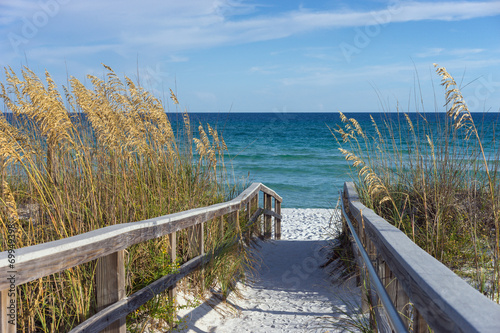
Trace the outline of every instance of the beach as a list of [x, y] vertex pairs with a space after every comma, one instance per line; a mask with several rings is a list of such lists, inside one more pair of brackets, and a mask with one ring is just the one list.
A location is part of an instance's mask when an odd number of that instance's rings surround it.
[[182, 309], [178, 314], [183, 323], [179, 327], [182, 332], [334, 332], [332, 321], [338, 322], [340, 317], [339, 312], [349, 310], [345, 303], [359, 304], [359, 290], [349, 281], [341, 284], [337, 276], [327, 268], [319, 267], [327, 261], [326, 257], [333, 238], [339, 229], [338, 218], [334, 209], [282, 209], [282, 240], [258, 241], [255, 253], [257, 261], [254, 272], [245, 283], [239, 283], [242, 297], [231, 294], [225, 304], [213, 298], [195, 308]]

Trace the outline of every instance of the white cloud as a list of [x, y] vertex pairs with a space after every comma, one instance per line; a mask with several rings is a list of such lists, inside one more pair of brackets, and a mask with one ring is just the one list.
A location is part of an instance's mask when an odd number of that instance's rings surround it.
[[[220, 1], [193, 0], [185, 1], [170, 0], [161, 2], [153, 0], [136, 1], [100, 0], [89, 0], [84, 2], [70, 1], [60, 7], [58, 14], [52, 19], [53, 30], [62, 29], [69, 36], [79, 36], [72, 40], [57, 40], [58, 43], [64, 43], [65, 52], [71, 54], [80, 52], [82, 45], [88, 45], [96, 41], [111, 41], [122, 52], [130, 52], [150, 47], [162, 52], [173, 54], [188, 50], [277, 39], [315, 30], [403, 22], [429, 20], [462, 20], [496, 15], [500, 15], [500, 1], [464, 2], [398, 2], [396, 6], [369, 12], [348, 10], [317, 11], [303, 8], [277, 14], [257, 15], [258, 7], [234, 0]], [[34, 5], [32, 1], [20, 0], [14, 4], [2, 5], [7, 11], [2, 14], [0, 32], [19, 31], [24, 17], [28, 17], [40, 9], [39, 5]], [[253, 15], [240, 17], [233, 19], [236, 15], [253, 13]], [[40, 32], [35, 38], [44, 38]], [[94, 53], [100, 52], [100, 48], [95, 48]]]
[[169, 62], [185, 62], [189, 61], [189, 58], [184, 56], [173, 55], [169, 55]]
[[485, 49], [475, 48], [448, 49], [440, 48], [429, 48], [422, 52], [416, 54], [416, 57], [423, 58], [430, 58], [440, 56], [461, 56], [461, 57], [473, 55], [485, 52]]
[[275, 74], [279, 69], [276, 67], [278, 66], [254, 66], [249, 69], [249, 70], [251, 73], [268, 74]]
[[442, 48], [430, 48], [420, 53], [416, 54], [416, 57], [422, 58], [435, 57], [441, 54], [445, 50]]
[[450, 51], [450, 54], [453, 55], [460, 56], [464, 56], [481, 53], [485, 51], [484, 49], [474, 48], [472, 49], [455, 49]]

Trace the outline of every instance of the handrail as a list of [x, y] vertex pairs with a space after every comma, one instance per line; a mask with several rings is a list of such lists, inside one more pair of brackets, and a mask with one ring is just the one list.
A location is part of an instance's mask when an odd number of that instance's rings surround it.
[[[369, 257], [360, 240], [345, 210], [343, 200], [340, 200], [343, 215], [348, 225], [362, 258], [367, 270], [368, 270], [369, 276], [382, 303], [387, 312], [388, 316], [393, 328], [397, 333], [402, 332], [408, 332], [406, 327], [398, 313], [387, 292], [376, 272]], [[341, 198], [343, 198], [343, 192], [340, 192]]]
[[[0, 312], [0, 331], [6, 327], [12, 329], [11, 325], [7, 326], [8, 319], [3, 307], [8, 301], [6, 295], [13, 288], [39, 278], [47, 276], [96, 259], [114, 255], [133, 245], [167, 235], [174, 235], [177, 231], [198, 226], [215, 218], [229, 214], [236, 214], [246, 205], [249, 220], [250, 218], [250, 201], [258, 207], [258, 196], [260, 192], [264, 192], [264, 208], [260, 208], [259, 214], [265, 215], [264, 228], [270, 230], [271, 216], [275, 218], [275, 237], [280, 239], [281, 231], [281, 205], [282, 199], [277, 193], [261, 183], [253, 183], [239, 195], [230, 201], [140, 221], [109, 226], [72, 237], [18, 249], [15, 250], [16, 259], [14, 272], [9, 267], [9, 252], [5, 251], [0, 253]], [[191, 270], [199, 266], [193, 264], [194, 260], [206, 256], [203, 252], [203, 244], [201, 240], [201, 255], [190, 260]], [[271, 197], [275, 199], [275, 211], [272, 211]], [[9, 279], [14, 273], [16, 279]]]
[[429, 327], [436, 332], [500, 332], [500, 306], [487, 298], [437, 260], [415, 244], [402, 232], [379, 216], [360, 202], [353, 183], [347, 181], [344, 185], [344, 192], [348, 205], [349, 212], [358, 225], [358, 232], [364, 246], [376, 251], [376, 259], [381, 272], [384, 276], [387, 290], [396, 288], [396, 293], [389, 292], [392, 300], [400, 297], [405, 301], [398, 301], [397, 308], [399, 312], [408, 310], [408, 303], [412, 304], [413, 313], [408, 315], [408, 326], [413, 319], [413, 332], [427, 332]]
[[[16, 250], [16, 275], [15, 284], [20, 285], [34, 280], [90, 261], [108, 254], [113, 253], [139, 243], [166, 235], [229, 213], [239, 210], [241, 205], [247, 204], [255, 194], [260, 191], [275, 197], [280, 203], [283, 199], [273, 191], [261, 183], [254, 183], [237, 197], [227, 202], [162, 216], [137, 222], [119, 224], [106, 227], [63, 239], [23, 248]], [[10, 287], [8, 253], [5, 251], [0, 254], [0, 291]]]
[[[68, 333], [91, 333], [100, 331], [106, 328], [107, 324], [113, 320], [124, 317], [129, 313], [134, 311], [158, 294], [173, 286], [177, 282], [190, 273], [204, 264], [208, 263], [213, 257], [217, 256], [221, 249], [219, 248], [210, 253], [200, 255], [181, 265], [177, 273], [166, 275], [133, 294], [113, 304], [102, 310], [74, 328]], [[252, 216], [248, 225], [252, 225], [257, 222], [258, 217], [264, 213], [263, 208], [258, 208]], [[235, 243], [241, 240], [240, 235], [237, 235], [234, 240]]]

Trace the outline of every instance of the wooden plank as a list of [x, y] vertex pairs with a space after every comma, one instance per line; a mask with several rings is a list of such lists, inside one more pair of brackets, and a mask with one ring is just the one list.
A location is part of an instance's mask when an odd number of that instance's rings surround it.
[[188, 237], [189, 257], [191, 258], [195, 257], [199, 255], [204, 254], [204, 231], [203, 224], [198, 224], [188, 228]]
[[17, 314], [16, 291], [15, 287], [12, 289], [7, 289], [0, 291], [0, 332], [11, 333], [16, 333], [17, 323]]
[[[378, 305], [379, 299], [375, 289], [372, 286], [368, 292], [368, 300], [370, 307], [370, 326], [376, 331], [377, 316], [376, 311]], [[372, 243], [368, 237], [366, 240], [366, 250], [372, 264], [374, 268], [377, 273], [376, 256], [377, 256], [375, 246], [374, 248], [373, 241]]]
[[280, 217], [276, 217], [275, 215], [275, 237], [278, 241], [279, 240], [281, 239], [281, 202], [279, 201], [275, 198], [275, 206], [276, 214], [280, 216]]
[[[177, 235], [175, 232], [168, 235], [170, 248], [169, 251], [170, 258], [172, 263], [175, 263], [177, 259]], [[168, 288], [168, 295], [169, 301], [173, 306], [174, 310], [176, 307], [177, 302], [176, 299], [176, 292], [177, 292], [175, 283], [174, 282], [172, 286]], [[172, 316], [169, 321], [169, 325], [172, 327], [174, 324], [176, 316], [175, 309], [173, 314], [172, 312]]]
[[407, 295], [433, 330], [441, 332], [500, 332], [500, 306], [487, 298], [469, 285], [445, 266], [416, 245], [403, 233], [360, 203], [352, 183], [345, 183], [344, 187], [346, 195], [349, 200], [349, 209], [355, 219], [359, 219], [362, 211], [366, 232], [388, 264]]
[[402, 284], [397, 280], [396, 279], [397, 285], [396, 297], [396, 301], [395, 305], [398, 312], [399, 312], [403, 322], [409, 330], [410, 324], [410, 302], [409, 298], [404, 291], [403, 287], [402, 289]]
[[[385, 278], [383, 282], [386, 289], [387, 293], [395, 307], [397, 310], [397, 305], [396, 301], [397, 297], [397, 281], [393, 273], [390, 269], [386, 261], [383, 268], [384, 270], [384, 276]], [[390, 325], [390, 323], [387, 324]]]
[[424, 319], [419, 312], [416, 307], [413, 307], [413, 324], [412, 322], [413, 329], [413, 333], [428, 333], [429, 331], [428, 326]]
[[[272, 237], [272, 232], [271, 215], [265, 212], [264, 215], [264, 239], [268, 239]], [[264, 209], [267, 211], [272, 211], [272, 206], [271, 195], [264, 193]]]
[[283, 200], [282, 197], [281, 197], [274, 191], [266, 186], [262, 184], [261, 183], [259, 187], [260, 191], [261, 191], [275, 198], [280, 202], [284, 201]]
[[247, 222], [246, 227], [247, 230], [246, 231], [245, 240], [247, 245], [249, 245], [252, 237], [252, 229], [250, 225], [251, 217], [251, 202], [248, 202], [246, 206], [246, 218]]
[[258, 208], [252, 215], [250, 218], [249, 226], [253, 228], [256, 224], [260, 223], [259, 222], [259, 218], [263, 212], [263, 210], [262, 208]]
[[221, 217], [220, 215], [219, 225], [220, 235], [221, 241], [224, 237], [224, 215], [223, 215]]
[[[138, 243], [170, 234], [175, 236], [175, 232], [191, 227], [196, 227], [199, 240], [199, 252], [204, 253], [203, 232], [203, 222], [234, 212], [238, 215], [241, 205], [254, 202], [256, 210], [258, 206], [258, 195], [261, 190], [270, 199], [274, 196], [276, 204], [282, 202], [282, 198], [272, 190], [259, 183], [254, 183], [233, 200], [223, 203], [158, 217], [142, 221], [111, 226], [72, 237], [60, 240], [24, 248], [17, 250], [16, 275], [15, 285], [20, 285], [57, 272], [100, 258], [98, 265], [98, 273], [96, 277], [98, 288], [98, 306], [102, 307], [114, 299], [124, 298], [124, 249]], [[9, 288], [8, 277], [8, 262], [7, 252], [1, 252], [0, 257], [0, 291]], [[106, 317], [108, 321], [99, 323], [98, 326], [103, 328], [115, 321], [117, 317]], [[116, 323], [118, 331], [122, 331], [124, 326], [122, 319]], [[281, 215], [272, 212], [268, 215], [281, 219]], [[122, 300], [107, 308], [118, 306], [124, 302]], [[6, 302], [4, 292], [2, 292], [2, 302]], [[258, 217], [262, 211], [256, 212]]]
[[[125, 297], [125, 274], [124, 249], [101, 258], [98, 260], [96, 270], [96, 292], [97, 310], [100, 311]], [[126, 333], [126, 329], [125, 316], [113, 322], [108, 322], [109, 326], [102, 332], [111, 333]]]
[[[264, 233], [263, 229], [264, 223], [264, 215], [260, 215], [258, 221], [256, 222], [257, 234], [259, 238], [264, 239]], [[264, 211], [265, 207], [264, 192], [262, 195], [262, 205]], [[258, 206], [260, 202], [260, 196], [257, 202]]]
[[262, 212], [263, 214], [267, 215], [271, 218], [272, 217], [281, 219], [282, 217], [283, 216], [279, 215], [275, 212], [271, 210], [267, 209], [263, 209]]
[[[392, 332], [392, 329], [390, 325], [387, 313], [384, 308], [381, 301], [377, 295], [376, 302], [377, 306], [375, 309], [376, 318], [377, 322], [377, 327], [374, 329], [380, 332]], [[381, 281], [385, 285], [383, 286], [387, 285], [386, 271], [385, 269], [386, 265], [384, 260], [382, 256], [377, 253], [376, 265], [377, 273]]]
[[233, 212], [233, 222], [235, 227], [238, 234], [241, 234], [241, 229], [240, 220], [240, 210], [236, 210], [238, 211]]
[[[228, 202], [158, 217], [142, 221], [115, 225], [60, 240], [23, 248], [17, 250], [16, 263], [16, 285], [20, 285], [51, 274], [79, 265], [127, 248], [132, 245], [163, 236], [238, 210], [241, 204], [246, 204], [261, 190], [270, 193], [274, 193], [262, 184], [254, 183], [236, 198]], [[8, 253], [3, 251], [0, 255], [0, 290], [7, 289], [9, 285], [8, 280]]]
[[[253, 223], [253, 227], [254, 233], [257, 237], [261, 237], [260, 218], [260, 213], [261, 213], [260, 211], [258, 215], [257, 213], [257, 218], [255, 222]], [[256, 195], [253, 200], [253, 205], [255, 208], [254, 214], [252, 215], [255, 215], [258, 210], [262, 210], [262, 208], [259, 208], [259, 195]]]

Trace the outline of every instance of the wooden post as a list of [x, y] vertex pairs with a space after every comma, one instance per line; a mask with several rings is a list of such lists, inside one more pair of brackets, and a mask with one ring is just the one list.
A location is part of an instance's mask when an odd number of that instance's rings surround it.
[[[264, 238], [267, 239], [271, 238], [272, 233], [271, 216], [269, 215], [264, 215]], [[272, 210], [272, 208], [271, 195], [264, 193], [264, 209], [271, 210]]]
[[[125, 251], [122, 250], [98, 259], [97, 263], [96, 274], [97, 310], [98, 312], [110, 305], [124, 298], [125, 296], [125, 274], [124, 255]], [[125, 316], [111, 324], [104, 330], [101, 332], [112, 333], [126, 333], [126, 325]]]
[[247, 224], [250, 223], [251, 213], [251, 200], [247, 203], [246, 207], [247, 213], [246, 218], [247, 222], [246, 239], [246, 244], [249, 245], [252, 237], [252, 231], [251, 233], [252, 228]]
[[[17, 325], [17, 309], [16, 288], [13, 290], [7, 289], [0, 292], [0, 332], [11, 333], [16, 333]], [[9, 297], [9, 293], [14, 294]]]
[[189, 255], [191, 259], [199, 255], [204, 254], [204, 242], [203, 223], [200, 223], [188, 228], [188, 239]]
[[233, 217], [234, 221], [233, 221], [235, 229], [236, 227], [236, 232], [239, 234], [237, 235], [241, 234], [241, 229], [239, 217], [240, 217], [240, 210], [238, 209], [233, 213]]
[[[257, 217], [257, 218], [253, 225], [254, 234], [258, 237], [261, 237], [260, 221], [260, 217]], [[254, 196], [255, 197], [251, 200], [252, 202], [252, 212], [254, 212], [258, 209], [259, 201], [259, 196], [258, 194]]]
[[[187, 227], [188, 233], [188, 250], [189, 248], [188, 254], [191, 259], [203, 254], [204, 254], [204, 223], [200, 223], [188, 228]], [[204, 271], [201, 267], [200, 274], [200, 281], [201, 289], [204, 290]]]
[[223, 238], [224, 240], [224, 215], [220, 216], [219, 226], [220, 232], [221, 241]]
[[397, 288], [397, 281], [393, 273], [386, 262], [384, 266], [385, 272], [385, 279], [384, 284], [386, 288], [388, 294], [393, 304], [396, 304]]
[[414, 305], [413, 306], [413, 332], [416, 333], [426, 333], [430, 330], [428, 330], [428, 326], [425, 320], [421, 315]]
[[[275, 239], [280, 240], [281, 238], [281, 219], [277, 218], [275, 220]], [[275, 212], [280, 215], [281, 215], [281, 202], [275, 199]]]
[[399, 313], [402, 320], [406, 327], [409, 328], [409, 322], [410, 312], [409, 305], [410, 301], [409, 298], [403, 288], [401, 283], [397, 280], [396, 279], [397, 284], [396, 303], [396, 308]]
[[[368, 305], [370, 313], [370, 326], [376, 330], [377, 314], [378, 296], [374, 288], [371, 287], [371, 284], [369, 284], [370, 288], [367, 292], [367, 297]], [[375, 246], [371, 240], [367, 237], [365, 231], [365, 245], [366, 251], [369, 257], [371, 262], [377, 272], [376, 263], [375, 263], [377, 256], [377, 252]], [[371, 281], [368, 273], [366, 273], [367, 279]]]
[[371, 286], [369, 278], [367, 273], [365, 264], [362, 260], [360, 255], [358, 255], [358, 265], [360, 265], [361, 284], [361, 305], [362, 313], [369, 313], [370, 311], [369, 295], [371, 292]]
[[[176, 304], [176, 287], [175, 285], [168, 289], [168, 294], [169, 302], [171, 303], [174, 310], [173, 311], [171, 319], [169, 323], [170, 328], [173, 328], [174, 326], [176, 315], [176, 310], [175, 312]], [[168, 235], [170, 247], [170, 254], [169, 252], [170, 258], [172, 263], [175, 263], [177, 258], [176, 247], [177, 249], [177, 241], [176, 232], [174, 232]]]

